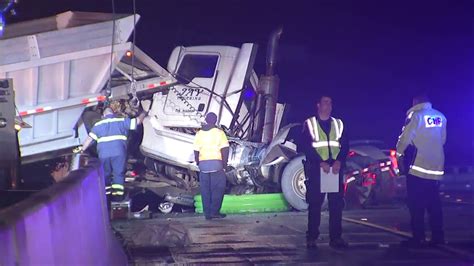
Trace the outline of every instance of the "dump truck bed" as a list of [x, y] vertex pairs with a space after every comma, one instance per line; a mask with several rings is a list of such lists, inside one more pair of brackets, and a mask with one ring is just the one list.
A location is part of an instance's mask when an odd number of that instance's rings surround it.
[[[132, 43], [127, 41], [134, 29], [134, 23], [139, 20], [139, 15], [133, 15], [84, 12], [73, 12], [69, 11], [55, 16], [9, 25], [5, 29], [4, 35], [0, 39], [0, 78], [12, 78], [15, 92], [15, 100], [18, 120], [25, 122], [32, 127], [23, 129], [18, 133], [22, 158], [51, 152], [79, 145], [87, 134], [84, 126], [80, 124], [81, 115], [86, 108], [106, 99], [104, 91], [111, 73], [127, 76], [130, 67], [121, 61], [125, 53], [132, 48]], [[169, 84], [160, 74], [166, 75], [164, 70], [137, 48], [137, 54], [151, 66], [146, 69], [150, 72], [162, 71], [137, 83], [138, 90], [153, 88]], [[125, 80], [120, 84], [111, 84], [119, 87], [116, 93], [127, 94], [130, 81]], [[122, 66], [122, 71], [117, 72], [118, 66]]]

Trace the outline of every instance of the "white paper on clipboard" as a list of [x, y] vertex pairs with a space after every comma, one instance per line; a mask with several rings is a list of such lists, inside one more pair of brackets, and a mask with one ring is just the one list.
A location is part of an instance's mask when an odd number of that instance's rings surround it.
[[332, 171], [332, 166], [329, 171], [329, 173], [325, 173], [321, 167], [320, 173], [321, 173], [320, 183], [321, 193], [330, 193], [339, 192], [339, 174], [333, 174]]

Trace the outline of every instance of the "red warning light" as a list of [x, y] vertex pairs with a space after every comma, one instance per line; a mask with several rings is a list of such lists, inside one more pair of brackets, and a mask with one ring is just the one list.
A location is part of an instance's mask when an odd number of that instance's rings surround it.
[[390, 156], [392, 157], [396, 157], [396, 150], [390, 150]]

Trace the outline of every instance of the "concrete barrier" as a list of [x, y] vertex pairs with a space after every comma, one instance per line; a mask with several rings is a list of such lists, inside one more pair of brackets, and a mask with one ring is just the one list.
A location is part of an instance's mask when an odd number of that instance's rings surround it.
[[6, 209], [0, 211], [0, 265], [4, 266], [17, 265], [127, 265], [127, 258], [120, 244], [113, 234], [109, 221], [102, 168], [97, 160], [89, 160], [87, 166], [71, 172], [66, 179], [45, 190], [33, 195], [29, 198]]

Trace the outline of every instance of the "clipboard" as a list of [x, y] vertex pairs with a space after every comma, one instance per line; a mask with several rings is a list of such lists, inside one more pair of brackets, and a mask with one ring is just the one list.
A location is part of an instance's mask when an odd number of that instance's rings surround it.
[[321, 193], [332, 193], [339, 192], [339, 174], [333, 174], [332, 171], [332, 166], [329, 171], [329, 173], [325, 173], [321, 167], [320, 170], [320, 185]]

